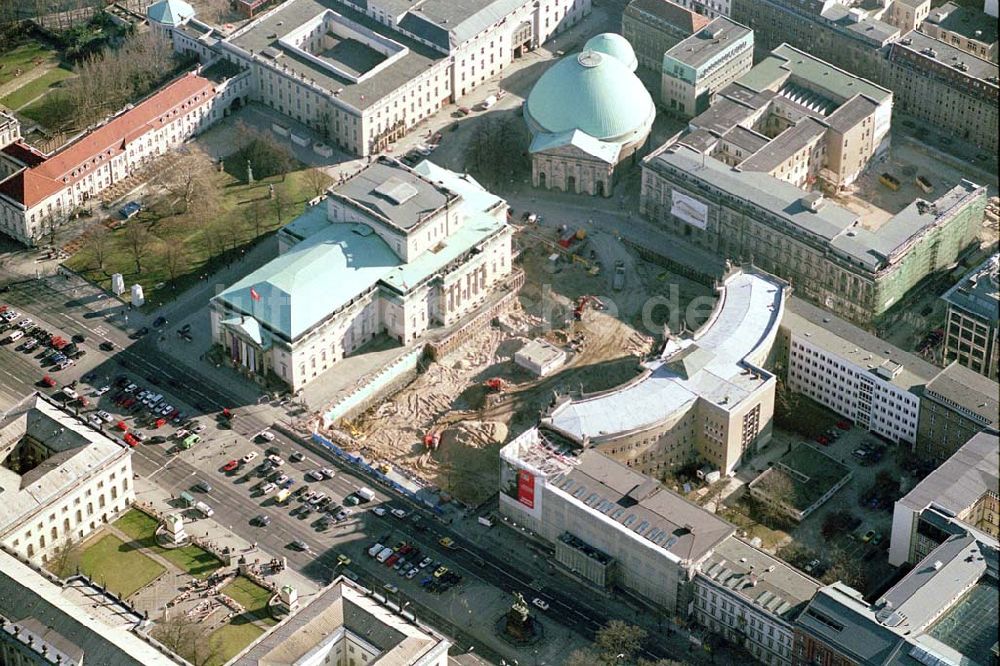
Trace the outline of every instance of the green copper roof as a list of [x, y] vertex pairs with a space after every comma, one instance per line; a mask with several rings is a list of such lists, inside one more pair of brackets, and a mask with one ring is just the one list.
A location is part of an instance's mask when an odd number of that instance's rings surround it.
[[647, 132], [651, 125], [655, 111], [652, 98], [641, 82], [629, 68], [615, 57], [595, 51], [585, 51], [564, 58], [546, 71], [533, 88], [524, 107], [526, 121], [533, 133], [560, 133], [578, 129], [594, 138], [604, 141], [628, 142]]
[[637, 68], [638, 62], [631, 44], [622, 36], [615, 33], [602, 33], [589, 39], [584, 46], [583, 51], [592, 50], [615, 57], [628, 67], [633, 73]]
[[147, 11], [147, 15], [149, 19], [158, 23], [169, 25], [178, 25], [193, 16], [195, 12], [191, 5], [183, 0], [161, 0], [160, 2], [150, 5]]

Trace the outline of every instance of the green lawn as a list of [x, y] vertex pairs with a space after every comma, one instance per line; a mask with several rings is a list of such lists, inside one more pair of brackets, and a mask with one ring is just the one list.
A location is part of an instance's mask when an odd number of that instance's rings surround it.
[[[275, 201], [268, 198], [268, 186], [273, 184], [278, 200], [282, 201], [281, 224], [289, 222], [304, 210], [305, 202], [314, 197], [316, 193], [306, 180], [306, 170], [301, 169], [282, 177], [267, 178], [249, 185], [239, 181], [228, 173], [212, 170], [211, 175], [216, 180], [218, 212], [211, 215], [211, 219], [202, 219], [195, 210], [188, 214], [168, 215], [162, 205], [153, 204], [127, 224], [145, 224], [154, 238], [148, 257], [143, 262], [141, 274], [137, 273], [124, 226], [109, 233], [104, 270], [98, 270], [93, 250], [84, 240], [79, 251], [66, 262], [67, 266], [105, 287], [110, 288], [110, 276], [118, 271], [124, 275], [126, 283], [136, 282], [142, 284], [148, 309], [155, 309], [197, 283], [202, 274], [213, 272], [227, 262], [238, 259], [256, 238], [258, 230], [246, 220], [246, 210], [256, 202], [262, 212], [261, 235], [274, 231], [278, 226], [278, 214]], [[215, 229], [222, 228], [235, 230], [232, 237], [227, 237], [226, 248], [220, 253], [217, 246], [213, 257], [209, 223]], [[172, 280], [168, 266], [166, 250], [168, 246], [183, 247]]]
[[149, 549], [166, 559], [183, 571], [198, 578], [205, 578], [221, 566], [221, 562], [210, 553], [199, 547], [191, 545], [176, 549], [163, 548], [156, 543], [155, 534], [157, 523], [154, 519], [140, 511], [132, 509], [114, 523], [117, 528], [131, 537], [139, 545]]
[[164, 572], [164, 567], [152, 559], [137, 550], [136, 546], [125, 543], [116, 536], [108, 534], [85, 549], [80, 556], [80, 570], [98, 583], [105, 585], [108, 589], [124, 598], [129, 597]]
[[[238, 623], [234, 621], [221, 627], [210, 635], [210, 640], [219, 645], [219, 652], [205, 666], [219, 666], [227, 662], [264, 633], [262, 629], [249, 622]], [[239, 616], [233, 620], [240, 620]]]
[[221, 592], [241, 604], [247, 612], [263, 617], [268, 617], [267, 604], [272, 595], [270, 591], [243, 576], [238, 576], [221, 590]]
[[62, 81], [75, 75], [71, 71], [60, 66], [56, 67], [4, 97], [0, 102], [14, 110], [18, 109], [46, 93]]
[[53, 63], [56, 59], [56, 52], [36, 41], [29, 41], [13, 49], [0, 54], [0, 86], [14, 79], [17, 68], [22, 69], [22, 76], [37, 66], [35, 60], [40, 60]]

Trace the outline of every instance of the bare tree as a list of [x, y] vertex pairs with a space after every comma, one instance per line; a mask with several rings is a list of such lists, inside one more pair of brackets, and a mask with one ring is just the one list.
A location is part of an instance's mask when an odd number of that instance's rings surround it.
[[60, 544], [53, 552], [48, 562], [47, 566], [52, 573], [61, 578], [65, 578], [75, 573], [80, 563], [78, 543], [70, 538]]
[[142, 263], [149, 253], [155, 239], [146, 226], [135, 219], [129, 222], [125, 232], [125, 239], [130, 252], [135, 263], [136, 272], [141, 274], [142, 270]]
[[224, 226], [220, 220], [216, 219], [211, 221], [203, 227], [203, 235], [208, 253], [211, 257], [221, 254], [225, 248], [227, 237]]
[[110, 234], [107, 228], [103, 225], [95, 225], [84, 238], [84, 249], [88, 252], [95, 263], [97, 270], [104, 271], [109, 248]]
[[757, 486], [766, 494], [766, 500], [762, 501], [753, 498], [753, 506], [757, 518], [763, 523], [773, 528], [782, 529], [788, 526], [791, 522], [791, 518], [787, 512], [786, 508], [793, 508], [796, 504], [796, 490], [793, 482], [788, 474], [776, 468], [772, 468]]
[[620, 620], [611, 620], [596, 633], [595, 644], [605, 661], [614, 661], [620, 659], [630, 663], [642, 647], [642, 641], [647, 637], [647, 632], [640, 627], [632, 625]]
[[244, 219], [249, 230], [251, 230], [254, 238], [259, 237], [268, 225], [266, 205], [263, 200], [258, 199], [249, 203], [244, 210]]
[[317, 168], [311, 168], [305, 171], [304, 177], [305, 181], [313, 191], [315, 196], [318, 197], [324, 193], [331, 181], [328, 175]]
[[179, 612], [175, 611], [172, 615], [166, 616], [157, 622], [151, 633], [160, 643], [178, 655], [183, 657], [196, 666], [205, 666], [210, 663], [217, 662], [221, 652], [221, 644], [210, 636], [205, 626], [198, 621]]
[[184, 245], [177, 243], [163, 243], [160, 247], [159, 252], [161, 259], [171, 281], [175, 281], [180, 275], [186, 265], [187, 254]]

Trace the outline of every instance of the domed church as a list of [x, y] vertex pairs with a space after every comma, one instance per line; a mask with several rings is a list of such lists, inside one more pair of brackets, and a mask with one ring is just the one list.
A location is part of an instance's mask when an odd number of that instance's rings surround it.
[[634, 162], [637, 151], [646, 143], [655, 115], [653, 99], [635, 74], [637, 60], [631, 45], [620, 35], [605, 32], [587, 41], [582, 52], [565, 57], [545, 72], [531, 91], [524, 105], [524, 116], [532, 137], [530, 148], [533, 184], [538, 187], [597, 196], [611, 196], [616, 168], [631, 156]]

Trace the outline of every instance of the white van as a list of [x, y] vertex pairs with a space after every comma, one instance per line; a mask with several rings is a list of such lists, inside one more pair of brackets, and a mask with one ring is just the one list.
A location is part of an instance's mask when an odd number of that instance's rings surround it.
[[376, 497], [374, 491], [366, 487], [362, 487], [357, 489], [355, 493], [362, 501], [367, 502], [372, 500]]
[[368, 555], [372, 557], [376, 556], [383, 550], [384, 546], [379, 543], [374, 544], [368, 551]]
[[379, 563], [384, 563], [394, 552], [392, 548], [386, 547], [380, 552], [378, 554], [376, 558]]
[[481, 105], [484, 110], [488, 110], [497, 103], [498, 99], [496, 95], [491, 95], [484, 100]]
[[25, 335], [23, 330], [18, 329], [12, 332], [8, 340], [11, 342], [17, 341]]
[[194, 508], [204, 516], [204, 517], [209, 518], [214, 515], [214, 511], [209, 505], [201, 501], [195, 502]]

